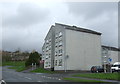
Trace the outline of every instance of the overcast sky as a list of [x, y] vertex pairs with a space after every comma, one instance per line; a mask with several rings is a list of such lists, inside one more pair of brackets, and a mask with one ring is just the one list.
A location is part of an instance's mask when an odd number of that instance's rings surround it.
[[118, 45], [118, 3], [112, 2], [48, 2], [39, 2], [35, 1], [37, 2], [12, 2], [8, 2], [0, 3], [0, 6], [2, 6], [2, 46], [3, 50], [14, 51], [18, 49], [19, 48], [23, 51], [30, 51], [34, 49], [40, 52], [41, 52], [41, 48], [44, 42], [44, 39], [47, 33], [50, 28], [50, 26], [55, 24], [56, 23], [61, 23], [70, 25], [74, 25], [85, 28], [94, 30], [102, 33], [102, 44], [109, 46], [112, 46], [117, 47]]

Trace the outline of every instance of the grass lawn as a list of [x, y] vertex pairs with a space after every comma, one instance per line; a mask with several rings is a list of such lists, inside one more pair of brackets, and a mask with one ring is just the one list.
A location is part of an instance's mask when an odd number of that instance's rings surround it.
[[10, 67], [8, 68], [10, 69], [14, 69], [19, 72], [25, 70], [26, 70], [25, 65], [25, 61], [7, 61], [9, 62], [4, 62], [3, 61], [2, 66], [12, 66]]
[[99, 82], [99, 83], [104, 81], [91, 80], [84, 79], [76, 78], [62, 78], [65, 80], [75, 82]]
[[23, 66], [12, 66], [14, 67], [9, 67], [9, 69], [14, 69], [18, 72], [20, 72], [25, 70], [27, 69]]
[[8, 61], [6, 62], [2, 62], [2, 66], [25, 66], [25, 61]]
[[120, 75], [119, 77], [120, 73], [119, 74], [117, 73], [85, 73], [87, 74], [82, 74], [72, 75], [75, 77], [82, 77], [91, 78], [102, 79], [115, 80], [120, 80]]
[[33, 70], [30, 72], [41, 73], [51, 73], [51, 74], [55, 73], [55, 72], [43, 69], [44, 68], [40, 68]]

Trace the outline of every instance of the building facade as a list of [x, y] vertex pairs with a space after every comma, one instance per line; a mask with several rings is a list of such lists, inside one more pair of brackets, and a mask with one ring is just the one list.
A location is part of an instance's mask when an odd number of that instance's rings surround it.
[[45, 39], [45, 42], [42, 48], [43, 53], [42, 58], [43, 61], [44, 59], [44, 68], [48, 69], [61, 70], [90, 70], [91, 67], [97, 65], [102, 65], [101, 56], [101, 33], [87, 29], [82, 28], [74, 26], [65, 25], [63, 24], [55, 23], [55, 26], [51, 26], [51, 27]]
[[53, 69], [54, 67], [54, 43], [55, 45], [54, 37], [55, 39], [54, 34], [54, 26], [51, 26], [51, 27], [45, 39], [45, 42], [42, 48], [42, 60], [44, 60], [44, 68], [49, 69]]
[[119, 49], [115, 47], [106, 46], [102, 45], [102, 64], [112, 64], [116, 62], [120, 61], [118, 58], [119, 58], [120, 49]]

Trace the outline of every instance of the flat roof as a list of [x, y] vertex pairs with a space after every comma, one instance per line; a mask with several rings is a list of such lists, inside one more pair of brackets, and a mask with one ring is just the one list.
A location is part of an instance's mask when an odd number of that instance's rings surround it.
[[54, 23], [62, 26], [65, 26], [65, 29], [73, 30], [76, 31], [88, 33], [99, 35], [103, 34], [102, 33], [98, 32], [92, 30], [79, 27], [75, 26], [71, 26], [63, 24], [58, 23]]

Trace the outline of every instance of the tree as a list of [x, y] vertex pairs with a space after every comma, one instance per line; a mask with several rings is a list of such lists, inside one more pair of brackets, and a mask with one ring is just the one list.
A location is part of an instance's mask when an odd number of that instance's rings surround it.
[[11, 59], [11, 52], [6, 51], [2, 51], [2, 61], [11, 61], [12, 57]]
[[41, 64], [39, 63], [40, 59], [40, 57], [39, 53], [35, 51], [35, 52], [30, 53], [29, 59], [25, 62], [25, 66], [27, 67], [32, 65], [32, 63], [35, 64], [36, 62], [36, 66], [37, 65]]

